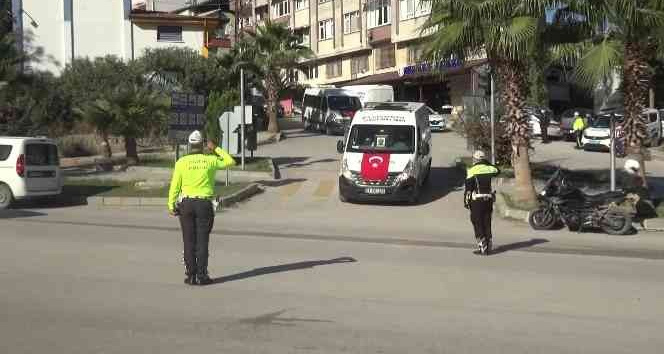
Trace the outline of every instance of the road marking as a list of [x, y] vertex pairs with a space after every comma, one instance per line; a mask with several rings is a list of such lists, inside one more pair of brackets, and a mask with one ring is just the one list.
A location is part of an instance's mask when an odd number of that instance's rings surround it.
[[335, 181], [331, 180], [323, 180], [321, 181], [320, 181], [317, 188], [314, 193], [314, 196], [318, 197], [325, 198], [329, 197], [335, 187]]
[[280, 193], [283, 198], [287, 198], [291, 197], [297, 193], [303, 185], [305, 183], [301, 182], [296, 182], [281, 187], [280, 189]]

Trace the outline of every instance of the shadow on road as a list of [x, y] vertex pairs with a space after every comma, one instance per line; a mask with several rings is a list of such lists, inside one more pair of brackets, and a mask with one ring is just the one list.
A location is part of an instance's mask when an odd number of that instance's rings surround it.
[[452, 167], [432, 167], [427, 187], [423, 190], [418, 204], [426, 204], [434, 202], [444, 197], [450, 193], [461, 189], [464, 184], [464, 171], [454, 166]]
[[506, 252], [530, 247], [549, 242], [549, 240], [539, 238], [535, 238], [527, 241], [522, 241], [504, 245], [500, 245], [496, 247], [492, 250], [491, 254], [498, 254]]
[[213, 279], [213, 283], [217, 284], [245, 279], [264, 275], [290, 271], [312, 268], [318, 266], [345, 263], [353, 263], [358, 261], [351, 257], [342, 257], [330, 260], [308, 261], [300, 262], [267, 267], [253, 269], [253, 270], [245, 272]]
[[280, 317], [289, 310], [285, 309], [280, 311], [269, 313], [255, 317], [247, 318], [239, 320], [238, 322], [244, 324], [249, 324], [257, 327], [260, 326], [266, 326], [270, 325], [277, 326], [282, 326], [291, 327], [295, 326], [297, 322], [304, 323], [333, 323], [333, 321], [307, 318], [285, 317]]
[[291, 178], [289, 179], [285, 179], [264, 181], [260, 181], [259, 183], [264, 186], [269, 187], [280, 187], [288, 185], [295, 183], [304, 182], [308, 180], [304, 178]]
[[0, 219], [5, 219], [24, 218], [29, 217], [42, 216], [47, 215], [43, 213], [26, 210], [14, 209], [7, 209], [9, 210], [4, 210], [0, 211]]

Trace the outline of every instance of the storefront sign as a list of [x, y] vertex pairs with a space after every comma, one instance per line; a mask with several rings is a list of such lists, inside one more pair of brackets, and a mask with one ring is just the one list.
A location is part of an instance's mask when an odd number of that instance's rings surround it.
[[436, 63], [426, 62], [416, 64], [404, 67], [399, 71], [400, 76], [420, 75], [425, 74], [430, 74], [436, 71], [442, 71], [448, 69], [457, 68], [462, 66], [461, 60], [454, 58], [440, 61]]

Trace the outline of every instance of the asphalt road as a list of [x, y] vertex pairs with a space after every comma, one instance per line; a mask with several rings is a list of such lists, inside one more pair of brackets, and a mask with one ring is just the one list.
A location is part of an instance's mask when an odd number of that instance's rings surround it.
[[[280, 156], [285, 183], [276, 183], [251, 201], [219, 214], [211, 243], [210, 271], [217, 283], [207, 287], [189, 287], [182, 284], [181, 238], [176, 220], [167, 216], [164, 210], [103, 209], [83, 206], [42, 209], [11, 210], [0, 213], [0, 341], [3, 353], [171, 353], [194, 352], [253, 353], [660, 353], [663, 345], [664, 309], [660, 302], [664, 287], [664, 238], [661, 233], [641, 233], [628, 237], [612, 237], [594, 233], [534, 232], [522, 224], [501, 220], [494, 221], [497, 253], [489, 257], [474, 256], [467, 211], [460, 207], [460, 192], [442, 173], [425, 201], [418, 206], [341, 204], [327, 181], [335, 175], [334, 138], [304, 135], [271, 147], [272, 156]], [[435, 164], [441, 169], [463, 149], [450, 135], [436, 135]]]
[[191, 288], [182, 284], [179, 232], [164, 227], [176, 225], [174, 220], [165, 221], [162, 228], [103, 227], [51, 222], [48, 218], [4, 219], [0, 244], [0, 318], [0, 338], [4, 353], [180, 353], [184, 352], [271, 353], [659, 353], [663, 344], [664, 310], [660, 300], [664, 288], [663, 261], [650, 259], [506, 251], [490, 257], [481, 257], [462, 247], [338, 241], [318, 238], [267, 237], [263, 235], [213, 236], [211, 270], [219, 283], [206, 287]]

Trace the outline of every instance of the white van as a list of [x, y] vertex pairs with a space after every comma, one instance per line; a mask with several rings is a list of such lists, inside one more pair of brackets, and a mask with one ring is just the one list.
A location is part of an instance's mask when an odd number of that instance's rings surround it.
[[314, 130], [323, 132], [329, 135], [336, 134], [343, 134], [355, 114], [362, 106], [358, 97], [351, 92], [343, 89], [331, 88], [306, 88], [303, 98], [302, 111], [302, 118], [305, 130]]
[[363, 107], [370, 102], [394, 102], [394, 90], [392, 86], [388, 85], [351, 85], [349, 86], [344, 86], [343, 89], [351, 92], [359, 97]]
[[42, 138], [12, 137], [0, 137], [0, 209], [8, 208], [14, 200], [24, 199], [34, 197], [53, 196], [61, 193], [63, 185], [63, 179], [59, 164], [58, 148], [53, 140]]
[[388, 200], [417, 202], [422, 187], [428, 179], [431, 167], [431, 134], [429, 124], [429, 112], [423, 103], [395, 102], [391, 103], [370, 103], [363, 109], [357, 113], [351, 124], [347, 139], [337, 142], [337, 151], [343, 154], [339, 176], [339, 196], [341, 201], [384, 201]]

